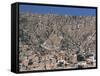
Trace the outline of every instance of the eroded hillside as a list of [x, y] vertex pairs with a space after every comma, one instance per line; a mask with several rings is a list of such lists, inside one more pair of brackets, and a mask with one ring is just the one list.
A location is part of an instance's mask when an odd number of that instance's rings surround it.
[[19, 18], [19, 56], [20, 64], [19, 62], [20, 71], [24, 71], [41, 70], [60, 69], [79, 68], [95, 67], [96, 65], [96, 21], [95, 16], [66, 16], [68, 15], [62, 16], [54, 14], [42, 14], [24, 13], [20, 13]]

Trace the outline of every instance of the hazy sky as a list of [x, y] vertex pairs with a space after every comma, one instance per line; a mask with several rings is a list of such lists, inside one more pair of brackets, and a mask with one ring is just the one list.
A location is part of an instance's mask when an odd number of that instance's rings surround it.
[[81, 8], [73, 7], [75, 8], [71, 7], [62, 7], [54, 6], [56, 7], [48, 6], [35, 5], [31, 5], [21, 4], [19, 6], [19, 12], [28, 12], [42, 14], [49, 14], [47, 13], [52, 14], [64, 15], [68, 15], [79, 16], [95, 16], [96, 14], [96, 9], [94, 8]]

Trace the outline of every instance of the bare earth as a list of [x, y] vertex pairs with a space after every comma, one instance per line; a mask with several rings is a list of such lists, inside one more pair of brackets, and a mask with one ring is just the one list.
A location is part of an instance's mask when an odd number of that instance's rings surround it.
[[96, 21], [95, 16], [66, 16], [68, 15], [62, 16], [54, 14], [42, 14], [24, 13], [20, 13], [19, 22], [19, 61], [19, 65], [20, 71], [26, 71], [43, 70], [62, 69], [81, 68], [97, 67], [96, 66]]

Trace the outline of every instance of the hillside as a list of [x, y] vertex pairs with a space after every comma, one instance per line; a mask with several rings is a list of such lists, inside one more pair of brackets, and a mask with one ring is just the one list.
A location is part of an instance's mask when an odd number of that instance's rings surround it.
[[20, 13], [19, 18], [19, 56], [20, 64], [19, 62], [20, 71], [24, 71], [39, 70], [59, 69], [80, 68], [96, 67], [96, 21], [95, 16], [72, 16], [62, 15], [64, 16], [53, 14], [42, 14], [24, 13]]

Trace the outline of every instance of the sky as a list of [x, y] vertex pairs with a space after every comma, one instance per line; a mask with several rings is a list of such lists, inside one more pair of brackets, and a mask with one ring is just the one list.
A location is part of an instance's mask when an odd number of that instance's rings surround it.
[[96, 9], [94, 8], [81, 8], [73, 7], [75, 8], [71, 7], [63, 7], [53, 6], [55, 7], [50, 6], [46, 6], [36, 5], [32, 5], [20, 4], [19, 7], [19, 12], [27, 12], [41, 14], [52, 14], [65, 15], [78, 16], [96, 16]]

